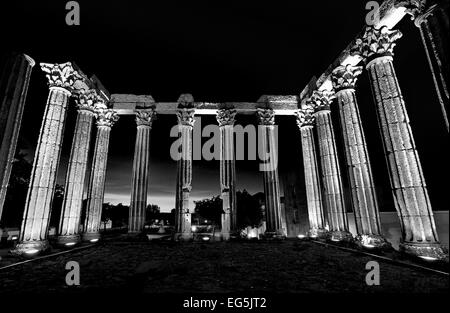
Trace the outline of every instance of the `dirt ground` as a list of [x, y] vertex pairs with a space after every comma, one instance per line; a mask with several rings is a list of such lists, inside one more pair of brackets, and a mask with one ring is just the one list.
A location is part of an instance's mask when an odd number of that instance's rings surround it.
[[[21, 292], [44, 293], [51, 292], [64, 293], [97, 291], [159, 293], [213, 293], [246, 292], [295, 293], [372, 293], [376, 292], [389, 293], [443, 293], [449, 290], [449, 277], [380, 261], [380, 286], [367, 286], [365, 278], [369, 271], [365, 269], [366, 263], [375, 259], [359, 254], [319, 245], [311, 242], [290, 241], [278, 242], [213, 242], [209, 243], [139, 242], [103, 242], [92, 248], [73, 252], [60, 256], [28, 263], [8, 269], [0, 271], [0, 293], [17, 293]], [[77, 261], [80, 265], [80, 286], [67, 286], [64, 280], [68, 271], [64, 268], [68, 261]]]

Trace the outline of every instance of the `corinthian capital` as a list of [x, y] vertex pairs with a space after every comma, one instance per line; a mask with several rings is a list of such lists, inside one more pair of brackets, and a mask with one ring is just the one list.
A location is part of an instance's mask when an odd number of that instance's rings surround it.
[[76, 96], [75, 101], [78, 109], [81, 110], [91, 111], [91, 112], [95, 113], [95, 109], [99, 106], [104, 105], [104, 101], [98, 94], [96, 90], [92, 89], [85, 90], [81, 89], [76, 94]]
[[194, 117], [195, 113], [195, 109], [179, 109], [176, 113], [178, 121], [178, 124], [181, 125], [189, 126], [193, 127], [195, 122]]
[[232, 109], [221, 109], [217, 111], [216, 118], [218, 122], [219, 126], [234, 125], [235, 121], [236, 110]]
[[275, 115], [273, 110], [272, 109], [268, 109], [258, 108], [257, 111], [258, 120], [260, 125], [274, 125], [275, 123]]
[[111, 109], [101, 108], [97, 108], [96, 112], [97, 122], [97, 126], [100, 126], [111, 127], [118, 121], [119, 117], [117, 113], [113, 110]]
[[307, 126], [313, 126], [315, 121], [315, 118], [313, 114], [314, 113], [314, 109], [310, 106], [307, 105], [295, 112], [296, 119], [297, 125], [300, 128]]
[[152, 109], [145, 109], [147, 110], [142, 109], [138, 109], [137, 111], [136, 109], [136, 119], [135, 119], [137, 126], [147, 126], [152, 127], [152, 123], [153, 121], [156, 117], [156, 112]]
[[395, 41], [402, 37], [402, 33], [397, 30], [389, 30], [385, 25], [379, 29], [377, 29], [372, 26], [368, 26], [362, 36], [356, 39], [355, 44], [351, 50], [351, 55], [358, 55], [367, 60], [375, 58], [381, 56], [390, 56], [394, 55], [393, 50], [396, 45]]
[[40, 63], [41, 69], [46, 75], [47, 80], [50, 87], [60, 87], [72, 91], [75, 81], [83, 79], [81, 75], [74, 69], [71, 62], [66, 62], [68, 63], [56, 64], [44, 63]]
[[358, 77], [362, 72], [363, 67], [359, 66], [345, 65], [347, 66], [339, 66], [334, 69], [331, 76], [332, 80], [333, 87], [336, 92], [340, 90], [347, 89], [354, 89]]
[[325, 110], [329, 111], [332, 102], [335, 97], [334, 93], [330, 91], [326, 90], [315, 90], [312, 95], [307, 101], [307, 105], [312, 107], [311, 108], [315, 111], [313, 112], [317, 112]]

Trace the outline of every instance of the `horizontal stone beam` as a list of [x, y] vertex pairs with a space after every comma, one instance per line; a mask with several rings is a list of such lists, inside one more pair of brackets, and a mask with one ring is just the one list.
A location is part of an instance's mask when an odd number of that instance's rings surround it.
[[[223, 102], [219, 103], [207, 102], [194, 102], [194, 106], [196, 111], [196, 115], [215, 115], [219, 109], [235, 109], [238, 114], [255, 114], [258, 108], [270, 108], [274, 110], [275, 114], [280, 115], [294, 115], [298, 108], [298, 96], [263, 96], [256, 102]], [[115, 110], [120, 115], [134, 115], [136, 109], [148, 108], [152, 108], [159, 114], [175, 114], [179, 108], [178, 102], [155, 102], [153, 98], [149, 95], [116, 94], [112, 94], [110, 104], [111, 108]]]
[[[342, 65], [344, 66], [348, 64], [355, 66], [359, 64], [362, 59], [358, 56], [351, 56], [350, 51], [354, 44], [354, 38], [334, 61], [330, 65], [320, 77], [317, 81], [317, 88], [320, 90], [332, 90], [331, 73], [337, 66]], [[396, 26], [403, 18], [407, 14], [405, 7], [398, 5], [399, 0], [385, 0], [380, 7], [379, 12], [380, 20], [374, 25], [376, 29], [386, 25], [390, 29]], [[364, 29], [355, 37], [356, 38], [364, 33]]]

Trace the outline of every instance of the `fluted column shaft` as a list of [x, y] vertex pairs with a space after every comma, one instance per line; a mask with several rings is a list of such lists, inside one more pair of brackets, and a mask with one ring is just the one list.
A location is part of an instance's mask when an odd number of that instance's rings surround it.
[[234, 119], [236, 112], [235, 110], [219, 110], [217, 114], [217, 119], [219, 124], [220, 134], [220, 180], [222, 204], [223, 211], [221, 215], [221, 231], [222, 239], [227, 240], [229, 239], [231, 233], [235, 232], [237, 229], [236, 194], [235, 183], [235, 159], [234, 136], [233, 126], [235, 121]]
[[66, 116], [68, 100], [72, 92], [60, 87], [50, 87], [50, 93], [48, 99], [34, 160], [21, 229], [20, 238], [20, 243], [17, 249], [24, 249], [30, 251], [29, 249], [45, 250], [48, 246], [47, 235], [53, 196], [62, 143], [61, 144]]
[[374, 96], [376, 101], [378, 117], [382, 134], [385, 152], [387, 159], [395, 203], [400, 218], [403, 235], [403, 248], [417, 254], [433, 254], [434, 249], [428, 248], [439, 243], [431, 205], [416, 146], [414, 140], [408, 116], [392, 62], [392, 57], [384, 56], [372, 60], [367, 66]]
[[100, 237], [99, 230], [101, 221], [101, 217], [104, 199], [105, 181], [108, 155], [110, 135], [111, 128], [113, 124], [118, 118], [113, 110], [101, 110], [97, 115], [97, 130], [95, 146], [88, 190], [86, 213], [84, 225], [84, 232], [82, 236], [84, 241], [97, 241]]
[[91, 139], [94, 112], [90, 109], [85, 107], [79, 107], [75, 129], [74, 139], [73, 139], [68, 169], [66, 177], [65, 190], [60, 222], [58, 242], [61, 244], [72, 244], [79, 241], [79, 229], [82, 206], [84, 188], [89, 150]]
[[317, 158], [312, 125], [305, 125], [300, 127], [305, 179], [305, 183], [307, 202], [308, 212], [310, 227], [310, 237], [322, 237], [325, 232], [325, 223], [322, 199], [321, 186], [319, 174], [319, 170], [317, 162]]
[[281, 216], [281, 211], [280, 192], [278, 172], [278, 154], [276, 142], [276, 134], [274, 117], [275, 117], [273, 110], [267, 109], [258, 109], [257, 113], [258, 115], [261, 140], [259, 140], [263, 153], [267, 155], [268, 157], [260, 167], [263, 172], [263, 179], [265, 198], [265, 209], [266, 227], [265, 236], [270, 237], [285, 237], [286, 235], [283, 230]]
[[150, 149], [150, 135], [153, 115], [153, 111], [141, 110], [137, 112], [136, 120], [137, 126], [137, 133], [135, 145], [133, 168], [132, 186], [129, 219], [129, 233], [136, 233], [141, 232], [144, 228], [146, 217], [147, 196], [148, 188], [149, 163]]
[[381, 231], [378, 204], [368, 152], [355, 95], [355, 91], [351, 89], [346, 89], [339, 91], [336, 95], [338, 100], [347, 164], [349, 175], [353, 208], [355, 216], [358, 235], [380, 235]]
[[449, 77], [450, 73], [449, 54], [449, 1], [441, 1], [443, 4], [434, 4], [424, 12], [415, 18], [415, 24], [419, 29], [431, 71], [444, 118], [448, 132], [449, 128]]
[[446, 258], [445, 254], [439, 243], [431, 205], [416, 146], [414, 140], [406, 108], [393, 65], [393, 50], [397, 40], [403, 35], [397, 30], [389, 30], [386, 26], [379, 29], [367, 27], [364, 34], [356, 40], [355, 45], [351, 50], [353, 54], [361, 56], [365, 61], [377, 110], [379, 125], [381, 129], [383, 144], [388, 165], [391, 187], [393, 191], [394, 201], [400, 220], [402, 235], [401, 249], [408, 253], [425, 258]]
[[0, 220], [1, 220], [3, 208], [16, 149], [28, 88], [32, 69], [35, 63], [29, 56], [22, 54], [12, 56], [8, 62], [2, 77], [0, 86], [2, 95], [0, 106], [0, 132], [1, 136], [0, 141]]
[[192, 179], [192, 136], [194, 121], [194, 116], [195, 110], [191, 109], [184, 109], [179, 111], [177, 115], [179, 124], [179, 134], [181, 142], [181, 157], [177, 162], [177, 182], [176, 205], [176, 239], [187, 240], [192, 238], [191, 221], [191, 213], [189, 209], [189, 202]]
[[322, 110], [315, 113], [318, 137], [319, 145], [319, 149], [322, 168], [322, 174], [325, 190], [325, 197], [330, 220], [330, 230], [332, 233], [339, 232], [348, 232], [348, 225], [345, 207], [341, 174], [337, 154], [334, 132], [331, 119], [331, 112], [328, 110]]
[[353, 212], [354, 212], [356, 228], [358, 234], [357, 239], [358, 243], [366, 247], [380, 247], [387, 244], [386, 240], [381, 236], [381, 227], [378, 204], [368, 151], [360, 116], [355, 93], [355, 88], [357, 77], [362, 73], [362, 67], [353, 67], [349, 65], [345, 66], [339, 66], [332, 72], [332, 81], [339, 108], [340, 119], [344, 142], [346, 161], [351, 192]]

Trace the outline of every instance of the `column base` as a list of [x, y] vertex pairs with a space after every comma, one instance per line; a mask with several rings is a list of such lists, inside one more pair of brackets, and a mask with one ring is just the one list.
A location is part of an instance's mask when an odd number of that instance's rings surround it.
[[443, 247], [438, 243], [424, 243], [408, 242], [400, 243], [400, 251], [409, 255], [420, 258], [427, 261], [448, 261], [448, 250], [444, 247]]
[[381, 249], [385, 250], [390, 249], [393, 247], [391, 245], [383, 236], [379, 235], [372, 235], [374, 234], [368, 235], [364, 234], [362, 235], [358, 235], [355, 239], [355, 244], [361, 248], [370, 249]]
[[327, 239], [334, 242], [342, 242], [349, 243], [354, 241], [353, 235], [350, 232], [346, 231], [329, 231], [327, 235]]
[[40, 240], [36, 241], [23, 241], [18, 243], [12, 251], [11, 249], [11, 253], [15, 255], [33, 257], [31, 256], [36, 256], [51, 249], [48, 240]]
[[89, 242], [94, 243], [99, 241], [101, 237], [100, 233], [96, 232], [97, 233], [83, 233], [81, 237], [82, 241], [87, 242]]
[[276, 232], [270, 231], [266, 231], [261, 237], [262, 239], [267, 240], [282, 240], [286, 239], [286, 235], [281, 230], [279, 231], [274, 231]]
[[307, 235], [309, 238], [314, 239], [326, 239], [328, 235], [328, 231], [325, 229], [310, 229], [310, 230]]
[[69, 247], [74, 246], [80, 243], [81, 239], [80, 235], [78, 234], [75, 234], [71, 235], [61, 235], [57, 237], [56, 243], [58, 246], [65, 247]]
[[177, 241], [189, 241], [193, 240], [193, 233], [191, 232], [184, 232], [182, 233], [175, 233], [174, 236], [174, 240]]

